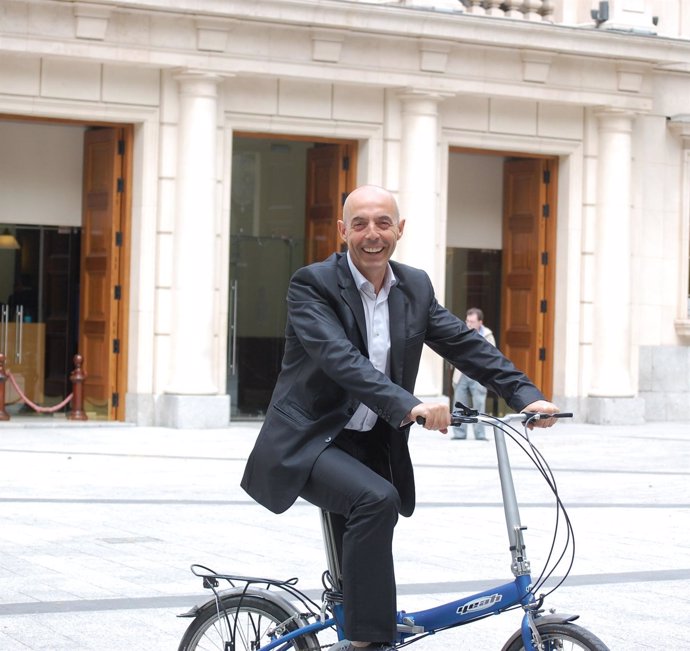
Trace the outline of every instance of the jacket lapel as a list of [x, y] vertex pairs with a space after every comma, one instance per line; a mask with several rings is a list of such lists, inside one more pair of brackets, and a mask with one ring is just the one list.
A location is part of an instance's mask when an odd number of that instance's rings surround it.
[[349, 268], [346, 255], [342, 254], [338, 259], [337, 263], [338, 273], [338, 280], [341, 296], [343, 300], [349, 307], [354, 315], [359, 332], [361, 341], [363, 342], [362, 353], [368, 356], [366, 322], [362, 300]]
[[405, 306], [406, 298], [404, 293], [400, 288], [398, 283], [391, 290], [388, 298], [390, 329], [391, 348], [390, 355], [390, 363], [391, 378], [395, 384], [401, 384], [403, 376], [404, 347], [405, 343]]

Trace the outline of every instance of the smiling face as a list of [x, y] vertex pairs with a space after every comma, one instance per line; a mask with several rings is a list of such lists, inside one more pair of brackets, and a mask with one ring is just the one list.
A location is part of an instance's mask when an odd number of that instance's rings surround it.
[[399, 218], [398, 208], [394, 198], [387, 190], [374, 186], [363, 186], [353, 191], [348, 197], [343, 208], [343, 220], [338, 221], [338, 230], [342, 239], [347, 245], [353, 262], [362, 275], [373, 284], [376, 292], [380, 290], [385, 276], [388, 263], [403, 232], [405, 222]]

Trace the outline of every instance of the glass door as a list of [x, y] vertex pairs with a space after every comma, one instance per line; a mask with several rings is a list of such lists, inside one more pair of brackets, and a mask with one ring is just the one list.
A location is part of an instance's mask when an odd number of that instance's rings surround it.
[[231, 418], [260, 419], [265, 414], [282, 361], [286, 315], [286, 293], [291, 274], [304, 264], [304, 247], [307, 151], [313, 143], [267, 138], [235, 137], [233, 141], [232, 184], [230, 226], [230, 278], [227, 377], [227, 388], [231, 402]]
[[336, 224], [345, 195], [355, 184], [357, 143], [349, 141], [334, 142], [295, 140], [266, 134], [253, 136], [236, 136], [233, 140], [231, 208], [230, 213], [230, 279], [227, 378], [227, 388], [231, 402], [231, 418], [262, 418], [268, 406], [282, 360], [286, 319], [286, 295], [290, 276], [305, 263], [322, 260], [339, 248]]
[[228, 381], [233, 417], [261, 418], [265, 413], [280, 369], [284, 347], [284, 332], [286, 320], [286, 306], [285, 299], [289, 279], [293, 271], [303, 263], [303, 240], [275, 237], [262, 237], [237, 234], [231, 237], [231, 268], [230, 281], [231, 293], [230, 362], [228, 366]]
[[[6, 363], [22, 393], [33, 402], [43, 406], [52, 406], [62, 401], [71, 391], [69, 375], [73, 368], [73, 357], [77, 350], [79, 279], [79, 253], [80, 229], [37, 226], [0, 225], [0, 346], [0, 351], [5, 355]], [[24, 404], [12, 383], [8, 382], [5, 387], [9, 415], [38, 415]]]

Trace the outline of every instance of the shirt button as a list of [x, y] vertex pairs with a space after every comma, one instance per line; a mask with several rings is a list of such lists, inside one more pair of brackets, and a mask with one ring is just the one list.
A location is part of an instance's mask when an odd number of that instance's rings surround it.
[[332, 437], [327, 437], [325, 440], [325, 442], [330, 443], [332, 441]]

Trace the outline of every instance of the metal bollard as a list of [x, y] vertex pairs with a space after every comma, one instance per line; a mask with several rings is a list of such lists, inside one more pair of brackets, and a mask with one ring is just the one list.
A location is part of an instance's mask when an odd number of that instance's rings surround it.
[[5, 408], [5, 388], [7, 377], [5, 370], [5, 355], [0, 353], [0, 421], [7, 421], [11, 419]]
[[73, 372], [69, 375], [72, 383], [73, 390], [72, 409], [68, 414], [67, 418], [71, 420], [89, 420], [83, 409], [83, 384], [87, 376], [82, 368], [83, 358], [80, 354], [76, 354], [73, 359], [75, 367]]

